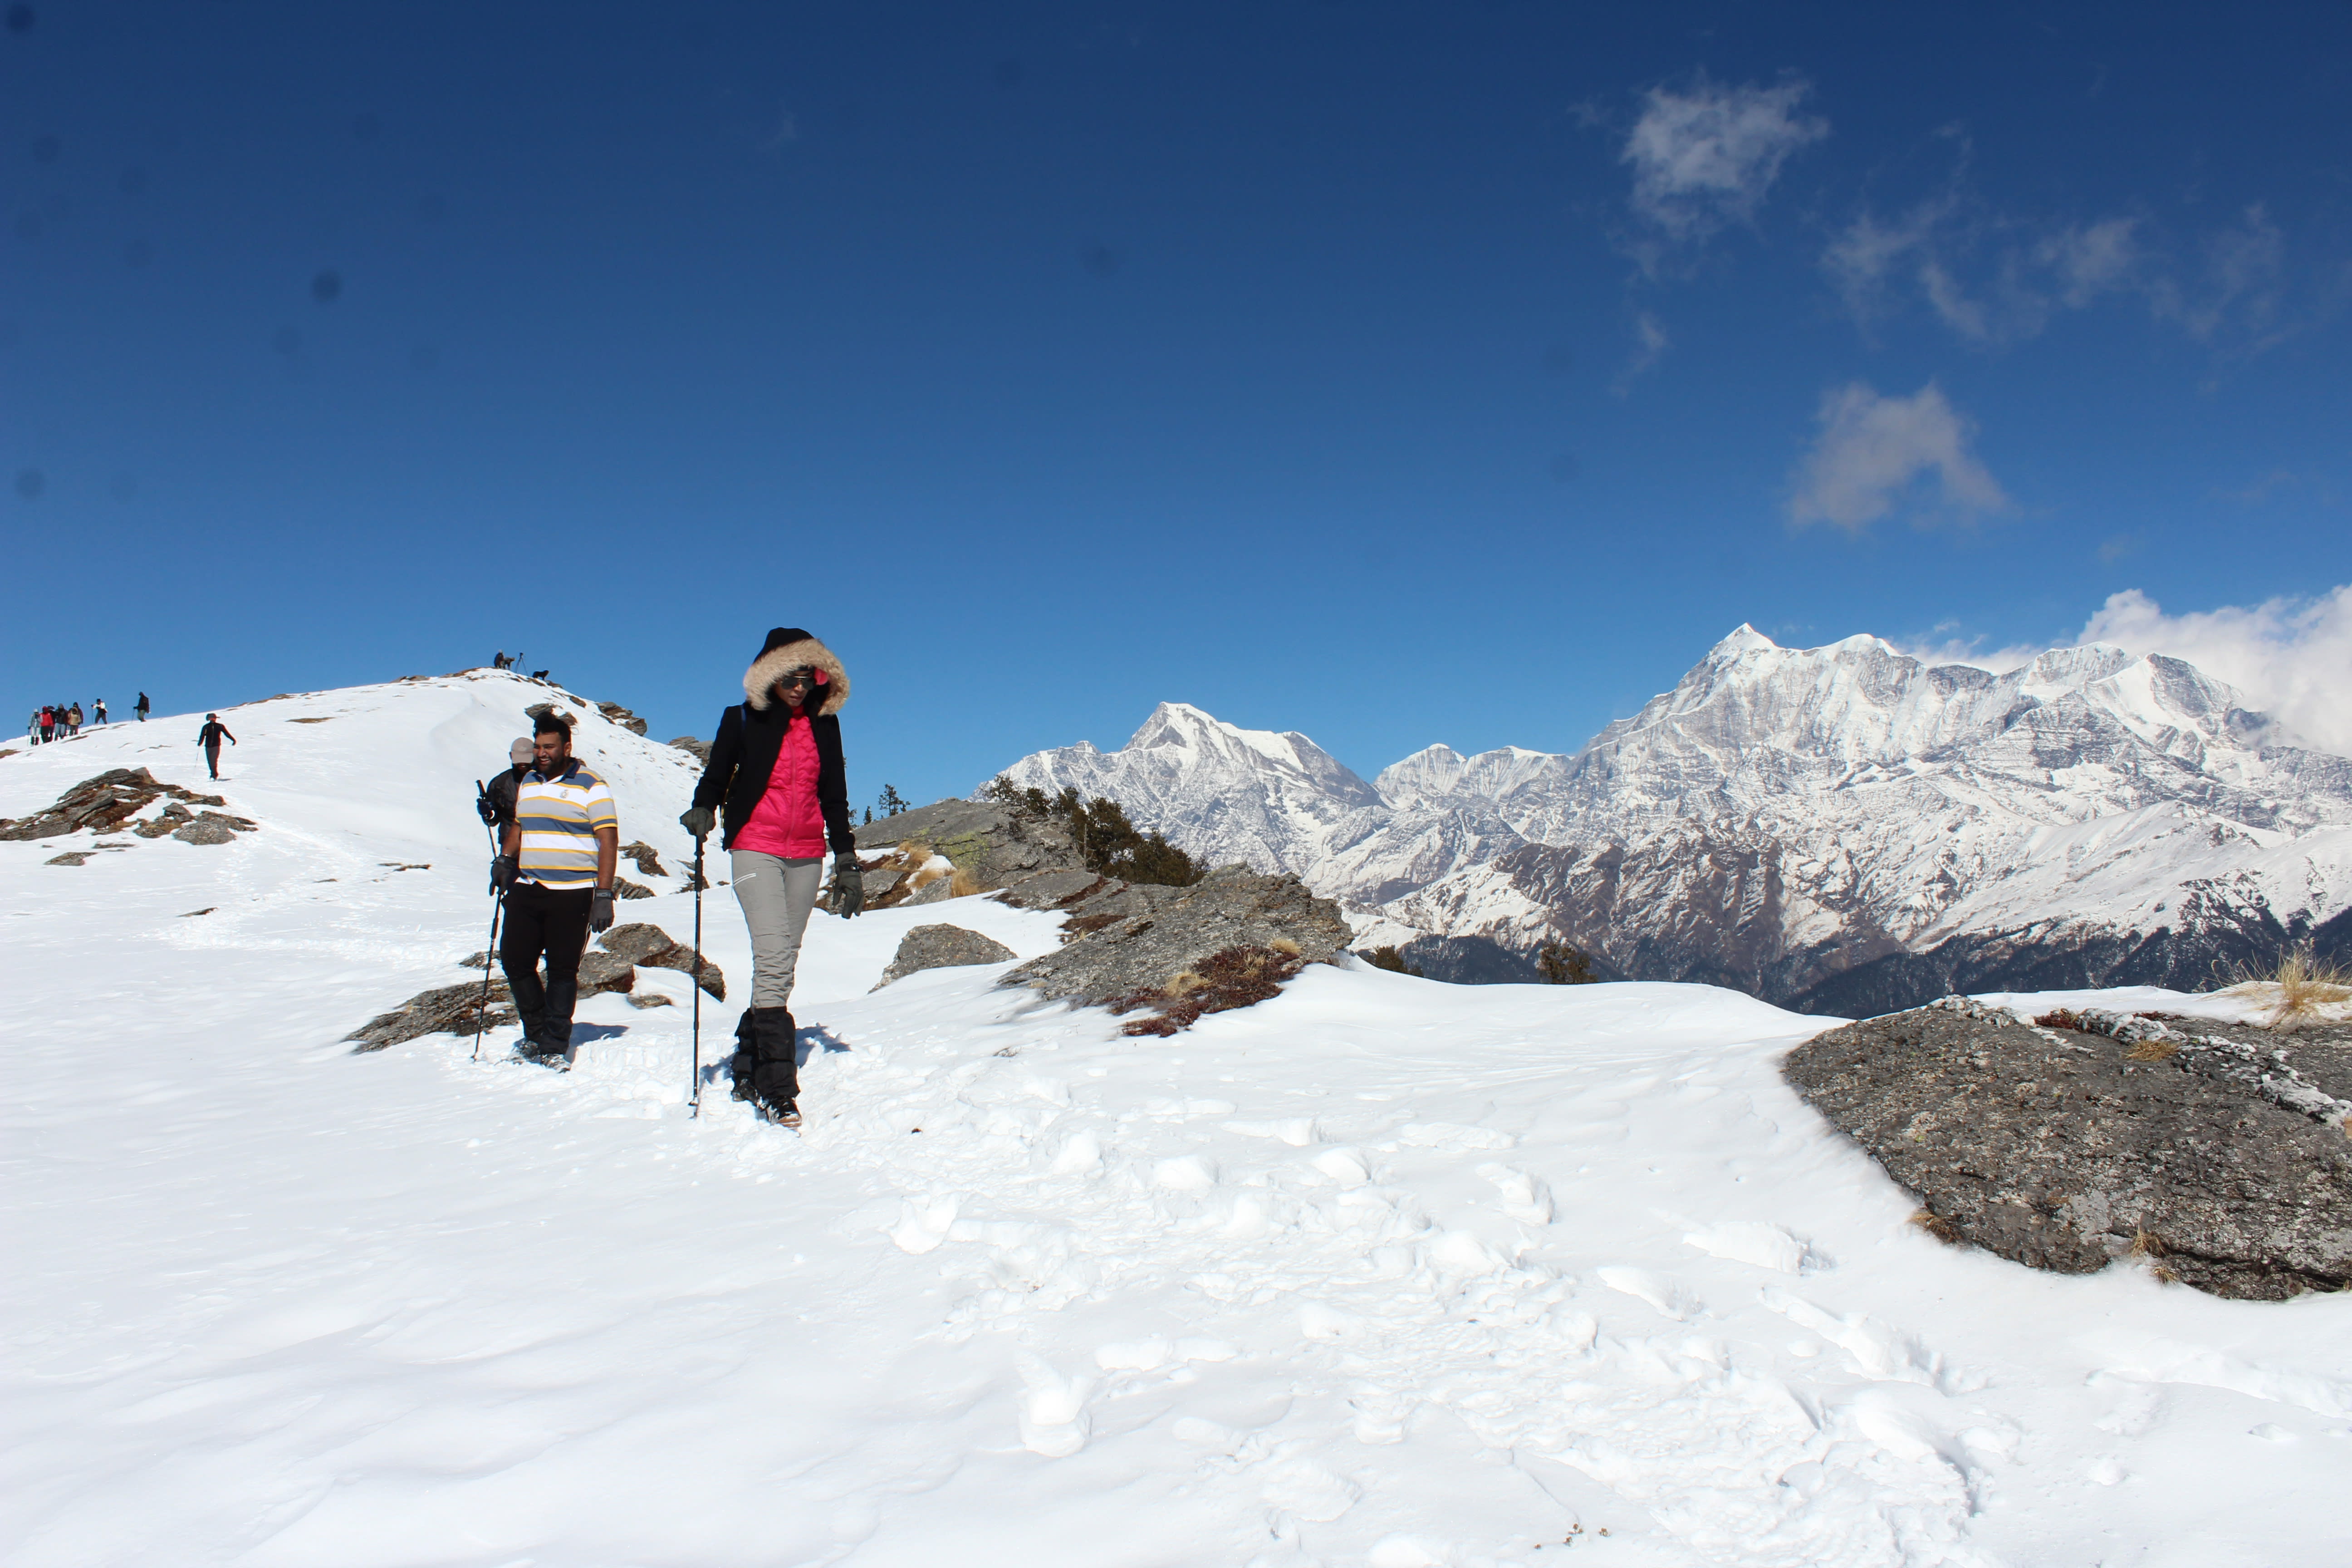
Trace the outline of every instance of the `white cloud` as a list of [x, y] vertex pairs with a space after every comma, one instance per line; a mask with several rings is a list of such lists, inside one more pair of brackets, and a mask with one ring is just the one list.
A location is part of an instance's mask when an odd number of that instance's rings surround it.
[[2337, 754], [2352, 755], [2352, 584], [2345, 584], [2312, 599], [2279, 597], [2251, 607], [2231, 606], [2172, 616], [2138, 589], [2113, 595], [2084, 627], [2080, 640], [2115, 643], [2137, 653], [2159, 653], [2179, 658], [2244, 692], [2252, 707], [2271, 714], [2305, 740]]
[[1621, 155], [1634, 170], [1633, 206], [1673, 240], [1702, 238], [1727, 224], [1751, 218], [1790, 153], [1829, 133], [1826, 121], [1798, 115], [1797, 108], [1811, 89], [1807, 83], [1792, 80], [1772, 88], [1717, 86], [1702, 78], [1686, 92], [1654, 87], [1644, 97], [1643, 107]]
[[1857, 533], [1893, 510], [1903, 494], [1931, 469], [1936, 474], [1944, 505], [1957, 511], [1999, 511], [2010, 504], [1998, 482], [1969, 448], [1974, 429], [1932, 382], [1909, 398], [1882, 395], [1862, 383], [1825, 394], [1820, 415], [1822, 433], [1801, 468], [1789, 510], [1795, 523], [1826, 521]]

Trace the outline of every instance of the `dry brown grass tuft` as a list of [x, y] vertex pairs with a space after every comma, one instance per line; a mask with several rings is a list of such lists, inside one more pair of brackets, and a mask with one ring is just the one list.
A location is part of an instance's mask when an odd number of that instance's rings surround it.
[[2145, 1263], [2153, 1277], [2164, 1283], [2177, 1282], [2179, 1277], [2175, 1270], [2163, 1261], [2169, 1250], [2160, 1237], [2142, 1227], [2137, 1227], [2134, 1240], [2129, 1250], [2129, 1256]]
[[2275, 1005], [2268, 1027], [2291, 1031], [2319, 1021], [2319, 1008], [2352, 1000], [2352, 972], [2339, 965], [2317, 960], [2309, 943], [2285, 951], [2267, 971], [2242, 964], [2231, 973], [2226, 990], [2249, 992], [2272, 988]]
[[2156, 1038], [2146, 1038], [2132, 1044], [2124, 1054], [2124, 1059], [2139, 1062], [2161, 1062], [2168, 1060], [2178, 1054], [2179, 1047], [2176, 1043]]
[[1962, 1238], [1957, 1225], [1949, 1219], [1935, 1214], [1926, 1207], [1920, 1207], [1910, 1218], [1909, 1223], [1947, 1245], [1959, 1246]]
[[965, 868], [958, 867], [951, 873], [950, 896], [956, 898], [971, 896], [982, 890], [982, 885], [976, 876]]
[[1299, 973], [1303, 960], [1265, 948], [1234, 947], [1201, 961], [1196, 969], [1181, 972], [1161, 987], [1148, 988], [1108, 1002], [1109, 1011], [1116, 1016], [1148, 1007], [1154, 1015], [1123, 1025], [1121, 1033], [1130, 1036], [1172, 1036], [1207, 1014], [1245, 1006], [1277, 994], [1282, 982]]
[[1208, 986], [1210, 983], [1198, 973], [1187, 970], [1171, 976], [1161, 988], [1162, 994], [1171, 998], [1180, 998]]
[[1297, 957], [1302, 950], [1297, 942], [1286, 937], [1278, 937], [1271, 939], [1267, 945], [1276, 952], [1290, 957]]

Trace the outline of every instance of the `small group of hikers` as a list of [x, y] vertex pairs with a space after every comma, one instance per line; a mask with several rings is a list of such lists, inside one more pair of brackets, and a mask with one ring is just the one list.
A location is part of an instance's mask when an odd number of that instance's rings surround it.
[[[87, 716], [80, 702], [45, 704], [35, 710], [28, 720], [27, 731], [28, 741], [35, 745], [78, 737], [86, 721], [97, 726], [108, 724], [108, 712], [104, 699], [96, 699]], [[144, 717], [142, 694], [141, 717]]]
[[[78, 737], [86, 722], [100, 728], [109, 724], [109, 713], [104, 698], [96, 699], [87, 714], [79, 702], [43, 704], [28, 719], [27, 734], [30, 743], [37, 745]], [[151, 708], [146, 694], [140, 692], [134, 710], [140, 721], [144, 721]]]
[[[777, 1125], [799, 1126], [795, 1025], [788, 1005], [805, 927], [816, 904], [827, 847], [834, 855], [829, 911], [847, 919], [864, 911], [863, 886], [848, 803], [838, 716], [850, 683], [837, 657], [805, 630], [772, 629], [743, 677], [744, 702], [726, 708], [682, 826], [700, 845], [716, 828], [730, 857], [731, 882], [751, 938], [753, 973], [749, 1005], [737, 1024], [731, 1092]], [[509, 769], [485, 789], [478, 808], [499, 839], [491, 868], [492, 892], [503, 900], [505, 928], [497, 952], [525, 1033], [517, 1058], [556, 1068], [569, 1062], [579, 967], [589, 936], [612, 927], [619, 841], [617, 809], [607, 784], [572, 756], [571, 723], [552, 711], [537, 719], [531, 739], [512, 743]]]

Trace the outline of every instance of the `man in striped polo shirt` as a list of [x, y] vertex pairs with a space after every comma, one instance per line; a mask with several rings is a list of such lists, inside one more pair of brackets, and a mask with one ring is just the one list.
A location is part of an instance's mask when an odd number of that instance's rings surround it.
[[[534, 766], [518, 786], [515, 815], [505, 829], [501, 854], [493, 863], [493, 884], [505, 894], [507, 912], [499, 957], [526, 1032], [520, 1056], [552, 1067], [567, 1066], [578, 972], [589, 932], [609, 930], [614, 919], [613, 889], [618, 852], [617, 812], [609, 788], [572, 756], [569, 721], [552, 712], [538, 718], [533, 739]], [[538, 971], [542, 953], [547, 963], [544, 984]]]

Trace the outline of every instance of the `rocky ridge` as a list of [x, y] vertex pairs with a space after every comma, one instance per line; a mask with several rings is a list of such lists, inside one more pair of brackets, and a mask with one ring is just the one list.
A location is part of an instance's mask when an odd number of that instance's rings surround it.
[[[995, 801], [949, 800], [863, 826], [856, 832], [861, 850], [890, 848], [862, 862], [869, 903], [927, 902], [984, 893], [1018, 907], [1065, 914], [1063, 946], [1008, 973], [1002, 984], [1032, 989], [1044, 996], [1143, 1013], [1129, 1032], [1170, 1033], [1206, 1013], [1265, 999], [1306, 963], [1339, 961], [1349, 930], [1335, 901], [1317, 898], [1294, 874], [1261, 874], [1235, 862], [1185, 888], [1128, 881], [1087, 869], [1068, 831], [1054, 818], [1033, 816]], [[917, 931], [977, 935], [950, 926]]]

